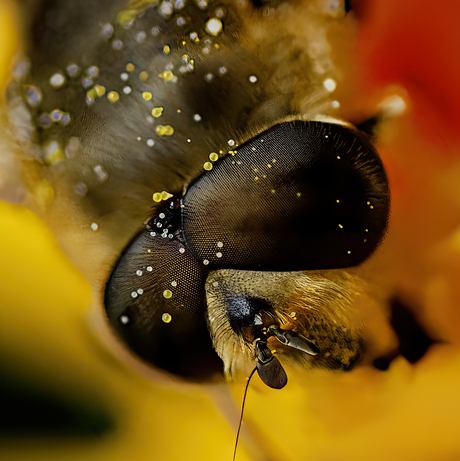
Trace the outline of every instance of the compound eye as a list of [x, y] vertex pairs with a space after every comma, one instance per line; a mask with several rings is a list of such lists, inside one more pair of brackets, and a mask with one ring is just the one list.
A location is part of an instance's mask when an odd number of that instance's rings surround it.
[[202, 261], [207, 260], [210, 268], [232, 268], [244, 270], [261, 270], [282, 271], [327, 269], [348, 267], [358, 265], [371, 255], [384, 235], [389, 213], [389, 192], [386, 175], [378, 154], [366, 136], [355, 130], [331, 123], [295, 121], [276, 125], [241, 145], [233, 155], [228, 155], [215, 163], [212, 170], [200, 176], [189, 188], [183, 199], [182, 229], [189, 249]]
[[[222, 370], [222, 364], [212, 346], [206, 319], [205, 281], [210, 270], [225, 269], [284, 271], [328, 269], [353, 266], [361, 263], [375, 250], [386, 229], [389, 209], [389, 192], [386, 176], [378, 155], [366, 137], [357, 131], [328, 123], [295, 121], [276, 125], [242, 145], [233, 155], [229, 154], [215, 163], [213, 169], [197, 178], [182, 198], [175, 197], [149, 222], [149, 228], [138, 235], [127, 248], [118, 261], [106, 285], [105, 305], [109, 321], [130, 348], [146, 361], [161, 369], [192, 379], [205, 379]], [[275, 365], [260, 368], [270, 385], [277, 386], [285, 382], [281, 372]], [[243, 321], [237, 312], [233, 317], [234, 322]]]
[[130, 348], [142, 358], [157, 367], [172, 373], [191, 379], [205, 379], [217, 372], [222, 372], [222, 364], [212, 346], [205, 317], [205, 274], [200, 265], [180, 241], [179, 232], [174, 223], [180, 208], [174, 211], [175, 217], [161, 212], [151, 222], [158, 232], [151, 230], [144, 231], [137, 236], [126, 249], [115, 266], [106, 286], [105, 297], [105, 308], [111, 325]]

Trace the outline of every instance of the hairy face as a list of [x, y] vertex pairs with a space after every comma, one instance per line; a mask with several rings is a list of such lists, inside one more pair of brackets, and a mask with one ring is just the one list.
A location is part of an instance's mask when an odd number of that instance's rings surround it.
[[331, 52], [335, 41], [351, 37], [353, 24], [335, 2], [278, 2], [262, 5], [245, 2], [178, 2], [102, 2], [90, 13], [66, 3], [36, 3], [26, 58], [18, 64], [8, 94], [11, 129], [22, 149], [31, 206], [47, 218], [69, 255], [89, 278], [112, 331], [126, 347], [152, 366], [193, 380], [212, 379], [224, 370], [228, 378], [246, 374], [256, 365], [263, 382], [272, 387], [282, 387], [275, 377], [282, 365], [347, 370], [359, 362], [367, 365], [396, 347], [387, 320], [387, 301], [367, 268], [386, 231], [389, 209], [389, 191], [384, 168], [369, 137], [336, 115], [338, 104], [332, 95], [340, 75]]

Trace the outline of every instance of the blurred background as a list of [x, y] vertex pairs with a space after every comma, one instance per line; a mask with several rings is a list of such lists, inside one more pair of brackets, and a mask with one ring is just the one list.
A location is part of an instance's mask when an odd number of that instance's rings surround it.
[[[457, 423], [460, 412], [460, 355], [458, 349], [460, 341], [460, 92], [459, 29], [460, 3], [456, 1], [362, 0], [351, 2], [356, 16], [356, 66], [349, 70], [337, 96], [341, 103], [341, 116], [353, 121], [369, 116], [392, 95], [398, 94], [402, 103], [393, 108], [394, 114], [381, 124], [378, 147], [389, 174], [393, 202], [390, 233], [385, 248], [383, 276], [398, 280], [398, 289], [427, 333], [437, 341], [420, 360], [413, 364], [400, 356], [387, 371], [361, 369], [344, 375], [315, 374], [308, 383], [292, 379], [289, 387], [281, 392], [257, 388], [249, 395], [244, 418], [256, 444], [244, 438], [238, 452], [238, 460], [420, 460], [460, 460]], [[10, 174], [0, 176], [0, 190], [5, 200], [0, 202], [0, 458], [8, 460], [124, 460], [231, 459], [242, 388], [167, 385], [151, 380], [117, 360], [97, 337], [91, 325], [92, 293], [88, 282], [66, 257], [43, 220], [19, 204], [23, 192], [3, 140], [0, 139], [0, 167]], [[15, 1], [0, 0], [0, 88], [6, 85], [13, 57], [21, 49], [20, 18]], [[341, 49], [335, 51], [340, 64]]]

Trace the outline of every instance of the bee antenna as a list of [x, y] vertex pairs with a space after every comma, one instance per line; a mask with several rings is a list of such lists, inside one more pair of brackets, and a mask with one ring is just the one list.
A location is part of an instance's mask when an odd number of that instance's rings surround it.
[[257, 369], [256, 366], [252, 371], [249, 376], [246, 384], [244, 393], [242, 403], [240, 418], [236, 437], [234, 450], [233, 457], [233, 461], [235, 461], [236, 457], [236, 453], [238, 444], [239, 437], [242, 424], [245, 402], [249, 385], [251, 379]]

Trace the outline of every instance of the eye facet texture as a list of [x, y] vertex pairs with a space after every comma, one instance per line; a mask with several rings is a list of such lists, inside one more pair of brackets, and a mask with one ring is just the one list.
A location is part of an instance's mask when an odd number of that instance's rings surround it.
[[327, 123], [294, 121], [276, 125], [242, 145], [234, 156], [229, 155], [217, 162], [209, 173], [205, 173], [190, 186], [183, 200], [183, 233], [189, 247], [201, 260], [209, 260], [209, 268], [232, 268], [244, 270], [259, 270], [282, 271], [329, 269], [353, 266], [361, 263], [373, 252], [383, 235], [387, 222], [389, 203], [388, 187], [383, 167], [375, 150], [369, 141], [360, 133], [341, 126]]
[[[143, 359], [166, 371], [190, 378], [201, 378], [222, 369], [220, 360], [212, 347], [205, 319], [205, 286], [206, 273], [180, 240], [177, 229], [171, 227], [175, 225], [157, 217], [150, 223], [156, 227], [157, 222], [165, 226], [157, 232], [144, 231], [136, 237], [118, 261], [107, 284], [105, 295], [105, 306], [110, 323], [129, 346]], [[171, 238], [163, 233], [164, 228], [168, 229]], [[173, 214], [179, 213], [177, 208]]]
[[134, 239], [115, 266], [106, 287], [105, 304], [109, 319], [114, 328], [135, 352], [155, 366], [186, 377], [200, 378], [213, 373], [221, 367], [207, 331], [205, 283], [209, 271], [220, 269], [287, 271], [341, 268], [360, 264], [375, 250], [385, 231], [389, 209], [389, 192], [384, 169], [376, 152], [367, 138], [357, 131], [338, 125], [320, 122], [293, 121], [276, 125], [253, 138], [214, 163], [212, 170], [204, 173], [191, 184], [182, 199], [173, 198], [150, 222], [147, 229]]

